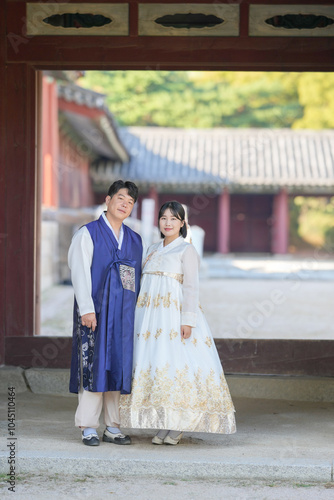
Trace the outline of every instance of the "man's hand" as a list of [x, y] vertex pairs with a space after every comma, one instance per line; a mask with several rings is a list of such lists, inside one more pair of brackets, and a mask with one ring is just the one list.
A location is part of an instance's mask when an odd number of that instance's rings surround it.
[[81, 321], [82, 325], [92, 329], [93, 333], [95, 331], [97, 324], [96, 316], [95, 313], [89, 313], [87, 314], [86, 314], [81, 317]]
[[181, 337], [185, 339], [188, 339], [191, 335], [192, 329], [193, 328], [187, 325], [181, 325]]

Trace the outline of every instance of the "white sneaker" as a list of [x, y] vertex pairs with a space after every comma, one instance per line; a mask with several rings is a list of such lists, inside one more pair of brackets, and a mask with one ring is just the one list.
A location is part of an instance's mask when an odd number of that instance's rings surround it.
[[164, 442], [164, 440], [156, 435], [152, 439], [152, 444], [158, 445], [162, 445]]
[[173, 445], [177, 445], [180, 441], [182, 437], [183, 433], [182, 432], [175, 438], [173, 438], [168, 434], [165, 438], [163, 442], [165, 443], [163, 444]]
[[153, 437], [152, 442], [152, 444], [160, 445], [164, 444], [164, 440], [168, 434], [169, 430], [161, 430]]

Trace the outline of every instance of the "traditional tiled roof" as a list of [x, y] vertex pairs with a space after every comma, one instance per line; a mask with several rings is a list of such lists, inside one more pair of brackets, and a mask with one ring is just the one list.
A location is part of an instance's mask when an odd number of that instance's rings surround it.
[[319, 131], [280, 129], [184, 129], [149, 127], [131, 127], [120, 129], [121, 138], [131, 156], [131, 161], [113, 171], [107, 164], [100, 164], [93, 176], [97, 184], [105, 179], [107, 184], [114, 178], [119, 177], [131, 179], [142, 186], [158, 185], [162, 188], [184, 189], [213, 188], [229, 187], [231, 191], [253, 190], [272, 191], [285, 187], [289, 190], [310, 191], [329, 191], [334, 185], [334, 131], [330, 130]]
[[73, 84], [58, 84], [57, 90], [58, 92], [58, 97], [62, 98], [69, 102], [74, 102], [79, 105], [84, 105], [90, 108], [102, 109], [105, 110], [105, 94], [98, 93], [89, 89], [86, 89], [72, 83]]
[[129, 162], [129, 156], [127, 151], [118, 135], [117, 126], [113, 116], [110, 112], [105, 103], [105, 95], [83, 88], [72, 83], [63, 85], [58, 83], [57, 89], [58, 97], [63, 99], [68, 102], [73, 102], [83, 109], [86, 107], [99, 110], [101, 113], [94, 119], [85, 115], [84, 111], [80, 112], [70, 111], [60, 111], [60, 120], [62, 128], [70, 133], [70, 127], [79, 140], [84, 142], [87, 148], [82, 148], [91, 156], [97, 158], [101, 161], [110, 162], [114, 165], [114, 162]]

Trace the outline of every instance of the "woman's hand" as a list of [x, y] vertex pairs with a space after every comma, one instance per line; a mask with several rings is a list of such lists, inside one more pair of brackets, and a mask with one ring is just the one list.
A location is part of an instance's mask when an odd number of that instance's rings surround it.
[[91, 329], [94, 332], [96, 328], [97, 324], [96, 316], [95, 313], [87, 313], [81, 317], [81, 321], [82, 325], [87, 327]]
[[182, 338], [187, 339], [191, 336], [192, 328], [191, 326], [185, 325], [181, 325], [181, 336]]

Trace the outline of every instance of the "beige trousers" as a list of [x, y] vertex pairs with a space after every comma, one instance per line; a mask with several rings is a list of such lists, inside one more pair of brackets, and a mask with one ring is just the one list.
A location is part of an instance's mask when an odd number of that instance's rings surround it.
[[78, 394], [79, 403], [75, 415], [75, 426], [80, 427], [89, 427], [97, 429], [99, 426], [99, 418], [102, 411], [102, 407], [104, 406], [104, 423], [108, 426], [114, 426], [116, 423], [118, 427], [120, 423], [119, 409], [120, 391], [100, 392], [89, 392], [82, 388]]

